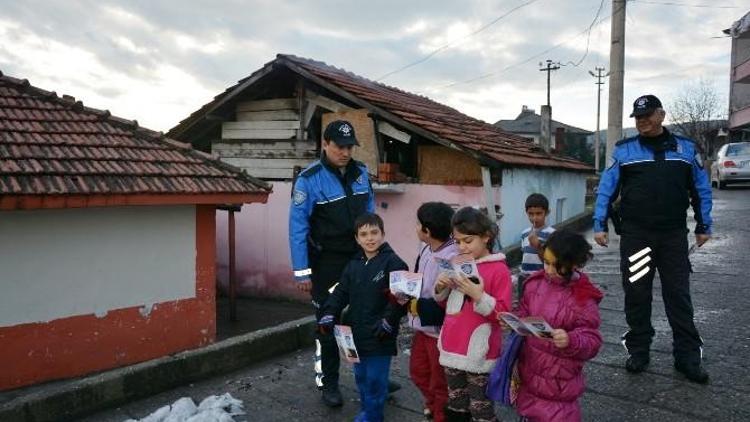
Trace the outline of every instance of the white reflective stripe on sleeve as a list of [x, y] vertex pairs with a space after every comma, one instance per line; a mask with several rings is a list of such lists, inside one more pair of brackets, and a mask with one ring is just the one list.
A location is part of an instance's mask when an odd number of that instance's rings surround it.
[[650, 256], [646, 256], [646, 257], [629, 268], [629, 271], [631, 274], [635, 272], [646, 264], [651, 261], [651, 257]]
[[308, 268], [309, 269], [300, 270], [296, 270], [294, 271], [294, 275], [295, 277], [299, 277], [308, 276], [312, 274], [312, 270]]
[[629, 262], [632, 263], [639, 259], [643, 256], [647, 254], [652, 251], [650, 247], [647, 247], [632, 255], [628, 258]]

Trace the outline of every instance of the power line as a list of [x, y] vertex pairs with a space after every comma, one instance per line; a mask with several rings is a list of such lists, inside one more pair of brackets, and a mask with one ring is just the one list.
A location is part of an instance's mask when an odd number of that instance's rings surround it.
[[530, 0], [511, 9], [507, 12], [491, 21], [469, 34], [454, 40], [435, 49], [422, 58], [401, 67], [385, 74], [376, 79], [377, 82], [381, 81], [386, 78], [395, 74], [422, 63], [428, 60], [440, 52], [447, 49], [458, 42], [471, 37], [489, 28], [511, 14], [520, 9], [538, 1], [539, 0]]
[[[560, 47], [576, 39], [588, 31], [590, 29], [586, 28], [574, 36], [551, 47], [524, 60], [508, 66], [498, 71], [488, 73], [469, 79], [455, 82], [438, 87], [436, 89], [444, 89], [453, 87], [459, 85], [467, 84], [491, 77], [496, 76], [514, 68], [523, 65]], [[600, 24], [610, 19], [612, 16], [605, 16], [595, 23], [595, 26]]]
[[699, 4], [695, 4], [672, 2], [663, 2], [644, 0], [629, 0], [630, 2], [634, 2], [648, 4], [660, 5], [673, 6], [688, 7], [703, 8], [726, 9], [735, 9], [740, 7], [738, 6], [714, 5]]
[[559, 64], [562, 66], [573, 65], [571, 66], [577, 67], [584, 61], [589, 52], [591, 32], [597, 21], [604, 6], [605, 0], [601, 0], [599, 7], [594, 18], [589, 26], [587, 30], [588, 34], [587, 33], [586, 47], [585, 51], [583, 55], [578, 62], [574, 63], [571, 60], [564, 64]]

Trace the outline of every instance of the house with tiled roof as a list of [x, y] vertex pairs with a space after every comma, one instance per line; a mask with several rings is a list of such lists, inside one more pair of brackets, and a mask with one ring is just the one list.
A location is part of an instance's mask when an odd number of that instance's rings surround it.
[[267, 202], [270, 185], [188, 145], [139, 126], [137, 122], [114, 117], [107, 111], [90, 108], [68, 96], [36, 88], [29, 82], [0, 74], [0, 288], [0, 391], [55, 379], [68, 378], [160, 357], [214, 342], [216, 329], [215, 280], [216, 241], [215, 214], [218, 206]]
[[[292, 283], [287, 242], [287, 218], [292, 181], [296, 172], [319, 157], [323, 127], [332, 120], [344, 119], [352, 122], [360, 144], [353, 156], [368, 165], [376, 195], [377, 212], [385, 219], [390, 242], [407, 262], [413, 262], [419, 244], [413, 233], [414, 212], [422, 202], [440, 200], [458, 207], [469, 205], [487, 209], [500, 224], [502, 245], [516, 243], [521, 230], [528, 224], [522, 204], [528, 194], [541, 191], [551, 199], [553, 222], [566, 220], [584, 211], [585, 179], [594, 169], [576, 160], [545, 152], [528, 138], [513, 134], [433, 100], [386, 85], [318, 61], [289, 55], [278, 55], [275, 59], [218, 95], [169, 131], [169, 136], [220, 156], [223, 161], [242, 168], [252, 168], [256, 176], [274, 183], [274, 192], [264, 210], [243, 211], [241, 218], [263, 222], [264, 232], [252, 234], [267, 239], [265, 250], [248, 246], [238, 262], [239, 283], [243, 292], [264, 295], [294, 296], [296, 291]], [[226, 260], [220, 256], [220, 276], [226, 273], [223, 267]]]
[[[532, 139], [535, 144], [540, 145], [541, 131], [542, 116], [524, 104], [520, 113], [513, 119], [498, 120], [494, 125], [504, 131]], [[559, 153], [565, 153], [566, 147], [572, 144], [585, 144], [587, 137], [593, 134], [593, 132], [561, 122], [555, 120], [551, 120], [550, 130], [551, 136], [551, 148]]]

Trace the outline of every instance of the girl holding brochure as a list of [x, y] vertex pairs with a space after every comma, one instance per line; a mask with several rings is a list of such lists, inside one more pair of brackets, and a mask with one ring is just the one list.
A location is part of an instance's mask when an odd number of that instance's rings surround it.
[[524, 290], [517, 315], [521, 318], [531, 316], [545, 319], [553, 329], [551, 339], [545, 339], [535, 336], [526, 336], [518, 356], [518, 371], [520, 378], [520, 385], [515, 405], [518, 413], [528, 421], [573, 422], [582, 420], [578, 400], [585, 388], [583, 365], [597, 354], [602, 344], [602, 338], [599, 331], [600, 319], [598, 305], [603, 295], [589, 280], [588, 276], [580, 270], [592, 256], [590, 245], [582, 235], [562, 229], [550, 235], [543, 249], [544, 269], [534, 273], [524, 282]]
[[502, 334], [497, 319], [498, 312], [509, 311], [511, 302], [511, 277], [503, 254], [491, 254], [490, 250], [498, 231], [497, 226], [484, 214], [470, 206], [457, 211], [452, 220], [453, 237], [459, 250], [461, 262], [456, 264], [458, 271], [444, 271], [439, 275], [434, 288], [435, 300], [445, 307], [446, 313], [438, 343], [440, 364], [444, 367], [448, 386], [448, 401], [445, 411], [446, 421], [476, 421], [487, 422], [495, 420], [493, 404], [485, 395], [489, 372], [493, 369], [501, 351]]

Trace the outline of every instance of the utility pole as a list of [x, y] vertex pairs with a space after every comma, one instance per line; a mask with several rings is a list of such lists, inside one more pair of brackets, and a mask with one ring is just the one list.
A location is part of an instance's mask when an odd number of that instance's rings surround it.
[[[560, 69], [559, 63], [553, 63], [551, 59], [546, 59], [546, 67], [543, 67], [539, 70], [543, 72], [547, 72], [547, 101], [546, 105], [549, 107], [551, 106], [550, 101], [550, 91], [551, 77], [550, 79], [551, 72]], [[540, 67], [542, 64], [540, 61]]]
[[623, 102], [624, 80], [625, 27], [626, 17], [626, 0], [612, 0], [612, 7], [611, 39], [610, 56], [610, 73], [607, 141], [606, 152], [607, 157], [611, 157], [614, 150], [615, 143], [622, 138]]
[[[547, 104], [541, 107], [541, 125], [540, 130], [541, 134], [541, 138], [540, 142], [542, 147], [547, 153], [551, 153], [551, 113], [552, 115], [550, 100], [551, 76], [551, 72], [560, 69], [559, 63], [553, 63], [551, 59], [546, 59], [546, 67], [543, 67], [539, 70], [543, 72], [547, 72]], [[542, 66], [541, 61], [539, 66]]]
[[600, 144], [601, 140], [600, 123], [601, 87], [604, 83], [601, 79], [607, 77], [609, 73], [602, 75], [602, 72], [606, 69], [602, 67], [595, 67], [596, 74], [589, 70], [589, 74], [598, 79], [595, 83], [597, 86], [597, 113], [596, 134], [594, 150], [595, 162], [595, 168], [597, 173], [601, 172], [600, 171]]

